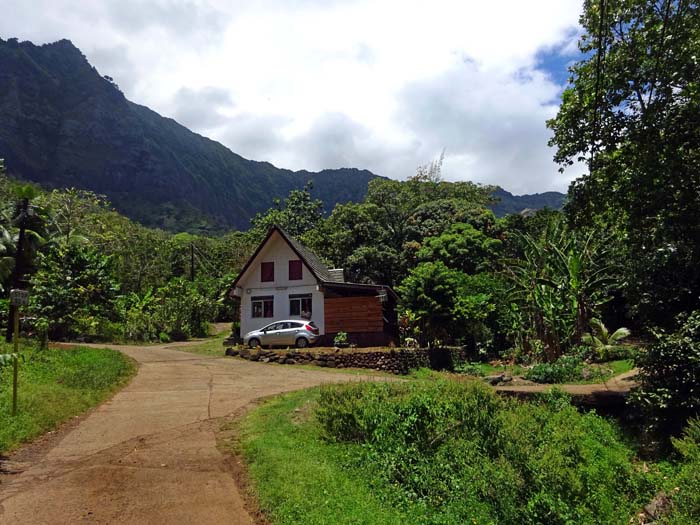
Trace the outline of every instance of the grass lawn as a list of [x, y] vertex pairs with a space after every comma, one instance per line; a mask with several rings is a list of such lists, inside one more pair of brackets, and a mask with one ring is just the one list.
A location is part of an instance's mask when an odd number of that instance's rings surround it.
[[[19, 351], [25, 356], [19, 367], [18, 412], [15, 417], [11, 417], [12, 397], [12, 366], [0, 367], [0, 453], [5, 453], [56, 427], [67, 420], [102, 402], [132, 377], [137, 368], [133, 361], [119, 352], [113, 350], [84, 348], [40, 350], [23, 341]], [[2, 342], [0, 346], [0, 354], [13, 352], [13, 346]]]
[[346, 453], [346, 447], [318, 442], [319, 426], [312, 417], [310, 400], [316, 398], [319, 390], [313, 389], [280, 396], [253, 411], [241, 424], [241, 450], [247, 460], [257, 499], [262, 509], [275, 525], [300, 524], [306, 525], [345, 524], [389, 525], [408, 522], [397, 510], [383, 503], [369, 484], [355, 473], [339, 467], [341, 456]]

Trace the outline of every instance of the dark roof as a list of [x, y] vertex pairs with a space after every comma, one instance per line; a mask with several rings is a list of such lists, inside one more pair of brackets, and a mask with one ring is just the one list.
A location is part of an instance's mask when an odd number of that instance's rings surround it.
[[337, 269], [329, 270], [323, 262], [314, 253], [288, 234], [285, 230], [275, 224], [268, 231], [268, 232], [253, 254], [248, 260], [234, 281], [231, 287], [232, 289], [236, 287], [239, 281], [248, 269], [256, 257], [275, 231], [279, 233], [297, 255], [306, 265], [310, 270], [316, 279], [322, 283], [344, 283], [343, 272], [341, 269]]
[[[285, 232], [286, 231], [277, 226], [273, 226], [272, 230], [276, 229], [288, 243], [299, 257], [305, 262], [317, 279], [323, 282], [344, 282], [337, 279], [337, 273], [333, 274], [318, 257], [318, 256], [298, 241]], [[342, 270], [341, 277], [342, 279]]]
[[245, 273], [263, 247], [267, 242], [275, 231], [279, 233], [301, 260], [305, 263], [317, 280], [331, 288], [335, 287], [349, 289], [347, 288], [363, 289], [386, 290], [395, 298], [397, 297], [394, 291], [388, 286], [371, 284], [354, 283], [344, 282], [343, 269], [328, 269], [324, 263], [319, 259], [317, 255], [291, 236], [279, 226], [273, 225], [270, 229], [251, 257], [247, 261], [239, 274], [232, 284], [231, 289], [235, 288], [241, 278]]

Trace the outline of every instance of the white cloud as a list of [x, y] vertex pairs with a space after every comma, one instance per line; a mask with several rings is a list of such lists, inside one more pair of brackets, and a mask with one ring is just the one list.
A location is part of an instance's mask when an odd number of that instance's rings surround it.
[[444, 174], [451, 179], [467, 179], [499, 184], [518, 192], [564, 189], [572, 175], [560, 176], [546, 143], [549, 136], [543, 122], [555, 114], [559, 86], [537, 69], [537, 52], [548, 49], [571, 49], [582, 0], [554, 0], [490, 2], [359, 0], [355, 1], [287, 0], [248, 2], [185, 0], [81, 2], [76, 0], [3, 1], [14, 16], [0, 18], [0, 35], [42, 43], [69, 37], [102, 73], [112, 76], [130, 98], [222, 142], [241, 155], [292, 169], [316, 169], [345, 166], [364, 168], [395, 178], [407, 177], [446, 148]]

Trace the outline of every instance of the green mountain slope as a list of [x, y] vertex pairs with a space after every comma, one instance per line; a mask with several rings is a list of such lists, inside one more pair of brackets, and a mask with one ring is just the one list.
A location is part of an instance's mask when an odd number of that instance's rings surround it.
[[372, 172], [353, 169], [324, 170], [316, 173], [279, 169], [268, 163], [251, 161], [234, 153], [219, 143], [201, 136], [143, 106], [130, 102], [109, 79], [103, 78], [69, 40], [38, 46], [26, 42], [0, 40], [0, 158], [5, 158], [8, 173], [18, 178], [37, 182], [47, 187], [80, 187], [107, 195], [118, 210], [147, 225], [174, 229], [200, 230], [230, 228], [246, 229], [252, 216], [269, 208], [274, 197], [285, 197], [291, 189], [302, 188], [308, 180], [313, 180], [315, 197], [322, 199], [329, 210], [338, 202], [363, 200]]

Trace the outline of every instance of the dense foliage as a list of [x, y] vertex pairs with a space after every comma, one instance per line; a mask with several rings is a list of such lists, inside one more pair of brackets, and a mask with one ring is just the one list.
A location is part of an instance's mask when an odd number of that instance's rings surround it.
[[700, 311], [695, 311], [690, 316], [680, 315], [677, 319], [678, 328], [671, 333], [658, 333], [655, 342], [637, 356], [637, 363], [641, 368], [640, 380], [641, 388], [633, 394], [636, 403], [669, 430], [680, 428], [686, 419], [700, 414]]
[[580, 161], [588, 162], [590, 172], [571, 185], [566, 213], [576, 226], [599, 224], [619, 232], [619, 249], [626, 262], [626, 286], [631, 308], [647, 321], [669, 323], [677, 313], [698, 308], [700, 303], [700, 223], [697, 219], [700, 200], [697, 188], [700, 183], [700, 128], [696, 125], [700, 118], [700, 60], [700, 6], [694, 1], [666, 0], [597, 1], [587, 0], [581, 18], [583, 32], [578, 45], [585, 57], [571, 68], [572, 82], [563, 95], [559, 114], [548, 124], [555, 134], [551, 142], [559, 148], [555, 159], [565, 166]]
[[[0, 282], [5, 291], [17, 283], [31, 288], [29, 312], [31, 319], [27, 328], [39, 336], [53, 339], [94, 340], [169, 340], [208, 335], [209, 322], [219, 319], [232, 319], [235, 312], [233, 303], [226, 293], [234, 277], [256, 241], [252, 235], [235, 232], [216, 238], [184, 234], [175, 235], [141, 226], [116, 213], [104, 198], [91, 192], [71, 189], [45, 192], [33, 187], [28, 194], [27, 187], [0, 176], [0, 192], [7, 197], [0, 207], [0, 271]], [[15, 219], [17, 204], [24, 196], [29, 196], [27, 209], [31, 211], [30, 219], [21, 223]], [[3, 300], [2, 321], [8, 323], [7, 303]], [[15, 264], [17, 249], [21, 244], [23, 248], [19, 265]], [[23, 268], [18, 276], [17, 267]]]
[[491, 390], [477, 383], [436, 382], [404, 384], [356, 384], [322, 389], [316, 414], [328, 440], [353, 446], [346, 456], [349, 466], [364, 469], [377, 490], [389, 490], [390, 504], [419, 515], [421, 523], [626, 523], [653, 494], [658, 479], [634, 466], [634, 453], [626, 446], [614, 425], [593, 413], [582, 414], [570, 405], [566, 396], [553, 393], [534, 404], [502, 400]]

